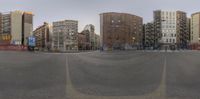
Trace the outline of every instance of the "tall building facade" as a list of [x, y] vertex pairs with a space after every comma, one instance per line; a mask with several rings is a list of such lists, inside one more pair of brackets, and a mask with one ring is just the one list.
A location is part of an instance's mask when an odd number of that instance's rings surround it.
[[[87, 24], [89, 25], [86, 25], [82, 33], [85, 33], [87, 36], [87, 41], [89, 41], [89, 42], [90, 46], [89, 44], [91, 50], [96, 49], [94, 48], [95, 42], [95, 26], [91, 24]], [[87, 35], [87, 33], [88, 33], [88, 34]]]
[[23, 18], [23, 12], [21, 11], [13, 11], [15, 12], [11, 12], [11, 23], [12, 21], [11, 25], [12, 29], [11, 27], [11, 37], [12, 35], [11, 43], [14, 44], [19, 45], [23, 44], [24, 39], [23, 36], [23, 32], [24, 34], [23, 29], [23, 24], [24, 26], [23, 21], [24, 21]]
[[100, 36], [97, 34], [95, 34], [95, 39], [94, 48], [97, 49], [95, 50], [100, 49]]
[[33, 14], [30, 12], [24, 12], [22, 18], [22, 23], [23, 21], [22, 26], [22, 44], [24, 45], [28, 44], [28, 37], [33, 34]]
[[158, 44], [160, 44], [166, 46], [174, 45], [178, 47], [179, 48], [186, 48], [188, 43], [189, 43], [189, 31], [187, 29], [187, 16], [185, 12], [181, 11], [166, 11], [156, 10], [158, 11], [154, 11], [154, 24], [155, 34], [156, 34], [158, 39], [157, 40]]
[[144, 25], [144, 36], [145, 34], [144, 39], [144, 46], [147, 47], [154, 47], [155, 42], [156, 42], [154, 28], [154, 23], [152, 22], [150, 22]]
[[87, 41], [86, 49], [89, 50], [94, 50], [98, 49], [97, 45], [98, 41], [97, 40], [98, 36], [95, 32], [95, 26], [91, 24], [89, 24], [85, 26], [83, 31], [80, 33], [83, 34], [86, 36], [86, 43]]
[[200, 12], [198, 12], [191, 15], [191, 42], [192, 44], [196, 43], [200, 44]]
[[53, 22], [53, 45], [52, 45], [54, 50], [59, 51], [68, 51], [72, 50], [77, 51], [78, 49], [78, 21], [74, 20], [63, 20], [65, 21], [61, 21]]
[[90, 42], [87, 42], [87, 39], [86, 36], [87, 38], [86, 34], [82, 33], [78, 33], [78, 46], [79, 50], [86, 50], [90, 49]]
[[0, 13], [0, 34], [2, 34], [2, 13]]
[[160, 49], [160, 44], [161, 46], [160, 41], [162, 37], [162, 21], [163, 21], [161, 16], [161, 12], [163, 11], [159, 10], [158, 10], [153, 12], [153, 16], [154, 22], [153, 21], [154, 25], [154, 29], [155, 37], [155, 41], [154, 48], [158, 49], [159, 47]]
[[187, 18], [187, 23], [186, 21], [187, 27], [187, 29], [189, 37], [189, 44], [191, 40], [191, 18]]
[[51, 46], [50, 37], [51, 32], [50, 34], [50, 25], [48, 23], [44, 22], [44, 24], [40, 26], [33, 31], [33, 34], [36, 38], [36, 47], [40, 50], [50, 50]]
[[143, 21], [142, 17], [141, 17], [134, 15], [123, 13], [109, 12], [111, 13], [104, 13], [100, 14], [100, 45], [102, 49], [106, 50], [125, 49], [133, 49], [133, 48], [142, 46], [142, 31]]
[[0, 44], [10, 44], [11, 38], [11, 14], [9, 13], [0, 13]]
[[33, 28], [33, 14], [31, 12], [17, 11], [13, 11], [11, 12], [5, 13], [1, 13], [0, 16], [0, 41], [1, 43], [6, 42], [8, 43], [6, 44], [21, 45], [27, 45], [28, 43], [27, 41], [28, 37], [32, 34]]
[[178, 47], [183, 49], [188, 48], [188, 46], [190, 42], [190, 33], [187, 27], [187, 16], [186, 12], [181, 11], [177, 11], [177, 43]]
[[91, 50], [92, 48], [92, 44], [90, 40], [92, 40], [90, 38], [90, 34], [91, 34], [90, 30], [84, 29], [80, 34], [81, 36], [81, 34], [85, 36], [85, 43], [86, 41], [85, 46], [86, 51], [87, 50]]

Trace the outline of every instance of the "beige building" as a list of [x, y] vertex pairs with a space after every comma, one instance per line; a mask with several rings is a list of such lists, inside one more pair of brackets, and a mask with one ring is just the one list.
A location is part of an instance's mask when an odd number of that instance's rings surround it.
[[36, 48], [38, 48], [40, 50], [50, 50], [51, 46], [50, 37], [51, 32], [50, 34], [50, 25], [48, 23], [44, 22], [44, 24], [40, 26], [33, 31], [33, 34], [36, 38]]
[[142, 45], [142, 37], [143, 21], [142, 17], [137, 16], [135, 15], [124, 13], [119, 13], [111, 12], [109, 13], [104, 13], [100, 14], [100, 41], [101, 49], [106, 50], [122, 50], [127, 49], [140, 48]]
[[191, 38], [191, 42], [192, 44], [196, 43], [200, 43], [200, 12], [198, 12], [191, 15], [191, 36], [190, 34]]
[[13, 11], [15, 12], [11, 12], [11, 22], [12, 20], [11, 25], [12, 28], [11, 29], [11, 33], [12, 39], [11, 37], [11, 42], [17, 45], [21, 45], [22, 43], [22, 33], [21, 35], [22, 31], [22, 21], [23, 23], [22, 19], [23, 13], [22, 11]]
[[8, 41], [9, 41], [10, 44], [19, 45], [27, 45], [28, 42], [27, 41], [28, 37], [32, 34], [33, 28], [33, 14], [31, 12], [17, 11], [10, 11], [12, 12], [1, 13], [0, 16], [0, 38], [3, 38], [0, 40], [1, 42]]

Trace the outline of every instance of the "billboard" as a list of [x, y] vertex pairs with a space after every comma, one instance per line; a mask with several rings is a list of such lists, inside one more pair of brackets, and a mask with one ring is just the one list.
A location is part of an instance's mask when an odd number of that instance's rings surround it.
[[29, 38], [28, 36], [28, 46], [35, 47], [36, 45], [36, 38], [34, 36], [30, 36]]

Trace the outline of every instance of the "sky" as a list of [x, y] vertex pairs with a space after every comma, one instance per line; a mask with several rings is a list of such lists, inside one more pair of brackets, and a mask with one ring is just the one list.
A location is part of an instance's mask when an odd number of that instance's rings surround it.
[[172, 11], [181, 10], [187, 12], [188, 16], [189, 17], [190, 17], [192, 13], [199, 12], [200, 10], [200, 0], [0, 0], [0, 12], [7, 12], [16, 10], [29, 11], [30, 11], [34, 13], [34, 29], [45, 22], [47, 22], [51, 23], [55, 21], [64, 20], [78, 20], [79, 22], [79, 32], [83, 30], [84, 26], [88, 24], [92, 24], [95, 25], [97, 35], [100, 31], [100, 27], [99, 22], [100, 20], [99, 15], [100, 13], [109, 12], [121, 12], [128, 13], [136, 15], [143, 17], [143, 19], [144, 23], [149, 22], [153, 20], [153, 11], [156, 10], [167, 10]]

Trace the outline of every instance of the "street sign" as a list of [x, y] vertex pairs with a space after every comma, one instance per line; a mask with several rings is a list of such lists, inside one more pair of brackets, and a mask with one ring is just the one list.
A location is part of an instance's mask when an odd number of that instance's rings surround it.
[[35, 47], [36, 45], [36, 38], [34, 36], [30, 36], [29, 38], [28, 36], [28, 45], [32, 47]]

